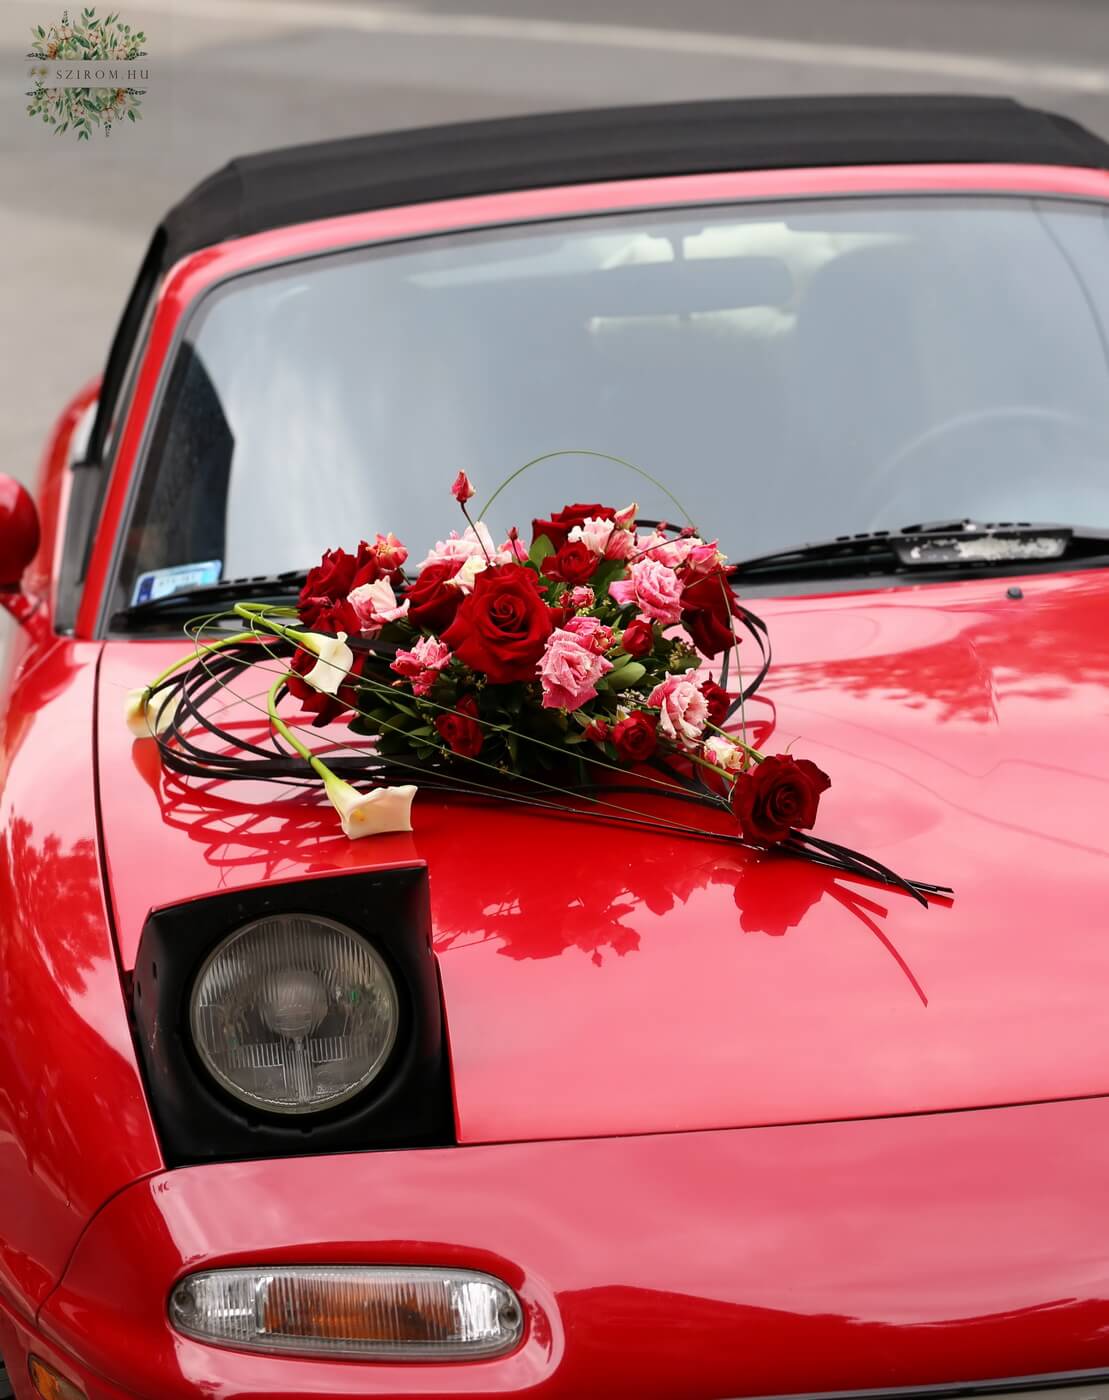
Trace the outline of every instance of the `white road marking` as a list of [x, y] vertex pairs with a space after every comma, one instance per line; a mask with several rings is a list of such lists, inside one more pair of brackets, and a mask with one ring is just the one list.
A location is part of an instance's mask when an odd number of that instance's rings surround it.
[[336, 4], [321, 0], [139, 0], [137, 11], [154, 10], [188, 19], [193, 17], [278, 24], [298, 29], [334, 28], [405, 37], [579, 46], [796, 65], [821, 69], [835, 68], [946, 79], [995, 87], [1095, 94], [1109, 92], [1109, 68], [1056, 61], [1036, 61], [960, 53], [840, 43], [822, 43], [739, 34], [686, 31], [634, 25], [477, 14], [433, 14], [379, 5]]

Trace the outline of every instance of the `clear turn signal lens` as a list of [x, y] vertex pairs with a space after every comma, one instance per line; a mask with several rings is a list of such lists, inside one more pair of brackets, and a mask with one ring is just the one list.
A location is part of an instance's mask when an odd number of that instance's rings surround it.
[[515, 1348], [523, 1331], [523, 1312], [515, 1293], [505, 1284], [483, 1273], [447, 1269], [336, 1266], [220, 1270], [192, 1275], [177, 1285], [170, 1298], [170, 1321], [179, 1331], [198, 1339], [238, 1348], [312, 1356], [433, 1361], [492, 1357]]

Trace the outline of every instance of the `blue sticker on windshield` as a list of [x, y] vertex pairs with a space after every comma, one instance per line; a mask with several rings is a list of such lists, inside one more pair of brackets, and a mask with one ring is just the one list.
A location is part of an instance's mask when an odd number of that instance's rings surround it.
[[179, 592], [216, 583], [220, 580], [222, 569], [222, 560], [211, 560], [206, 562], [182, 565], [144, 573], [137, 580], [132, 600], [132, 607], [167, 597]]

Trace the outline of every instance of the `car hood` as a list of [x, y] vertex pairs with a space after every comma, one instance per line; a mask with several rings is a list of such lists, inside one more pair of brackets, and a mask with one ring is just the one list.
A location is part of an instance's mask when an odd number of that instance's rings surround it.
[[[122, 721], [122, 698], [180, 652], [176, 644], [109, 641], [99, 677], [98, 762], [106, 866], [123, 967], [131, 967], [148, 910], [241, 885], [426, 861], [450, 1047], [459, 1136], [468, 1142], [685, 1130], [922, 1112], [1090, 1095], [1109, 1092], [1109, 944], [1105, 893], [1109, 885], [1109, 575], [1087, 573], [1022, 579], [1022, 598], [997, 579], [758, 602], [773, 634], [775, 667], [747, 716], [761, 747], [813, 757], [834, 780], [820, 810], [819, 833], [868, 853], [908, 876], [955, 887], [954, 901], [924, 909], [899, 892], [721, 843], [418, 796], [412, 832], [347, 842], [328, 809], [295, 791], [249, 783], [182, 786], [164, 775], [152, 743], [132, 741]], [[257, 708], [245, 702], [236, 717], [246, 730], [257, 723]]]

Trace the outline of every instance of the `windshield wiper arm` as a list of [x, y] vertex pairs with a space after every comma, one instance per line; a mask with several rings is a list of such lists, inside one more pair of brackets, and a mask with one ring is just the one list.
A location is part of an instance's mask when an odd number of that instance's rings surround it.
[[112, 619], [112, 627], [125, 628], [140, 626], [146, 621], [188, 610], [243, 600], [271, 600], [277, 603], [286, 603], [297, 596], [306, 579], [306, 571], [293, 570], [280, 573], [222, 580], [218, 582], [187, 589], [133, 605], [116, 613]]
[[855, 576], [870, 573], [886, 574], [916, 571], [993, 568], [1109, 556], [1109, 532], [1063, 525], [1020, 522], [985, 523], [961, 520], [911, 525], [898, 530], [879, 530], [810, 543], [735, 562], [729, 572], [746, 580]]

